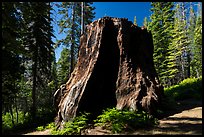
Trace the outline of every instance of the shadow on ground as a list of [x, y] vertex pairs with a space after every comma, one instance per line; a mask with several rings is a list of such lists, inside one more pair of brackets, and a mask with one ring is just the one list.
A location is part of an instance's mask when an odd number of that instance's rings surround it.
[[[178, 101], [176, 103], [175, 108], [172, 108], [168, 110], [165, 110], [164, 113], [159, 116], [158, 119], [162, 119], [178, 113], [181, 113], [182, 111], [192, 109], [196, 107], [202, 107], [202, 100], [188, 99], [180, 101]], [[169, 105], [171, 105], [170, 103]]]
[[198, 135], [202, 134], [202, 118], [189, 118], [187, 117], [183, 118], [179, 118], [176, 117], [172, 118], [166, 118], [166, 123], [165, 123], [161, 126], [155, 129], [157, 130], [164, 133], [166, 132], [167, 134], [169, 133], [182, 135], [180, 134], [189, 134]]

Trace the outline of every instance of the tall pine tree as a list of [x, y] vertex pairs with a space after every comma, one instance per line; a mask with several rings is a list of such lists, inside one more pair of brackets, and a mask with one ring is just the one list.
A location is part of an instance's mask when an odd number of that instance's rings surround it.
[[200, 3], [198, 5], [198, 9], [196, 10], [198, 10], [197, 14], [196, 23], [194, 34], [195, 34], [194, 37], [194, 46], [193, 51], [194, 55], [193, 58], [193, 62], [195, 66], [196, 76], [198, 77], [202, 76], [202, 11]]
[[186, 3], [177, 3], [176, 5], [174, 19], [175, 17], [173, 35], [172, 48], [173, 46], [174, 50], [176, 60], [176, 64], [178, 71], [175, 78], [177, 82], [178, 82], [188, 77], [189, 77], [189, 68], [190, 62], [189, 60], [190, 50], [189, 46], [190, 42], [188, 37], [187, 28], [187, 22], [186, 11], [187, 13]]
[[154, 59], [155, 67], [162, 84], [165, 86], [172, 82], [168, 80], [170, 79], [169, 78], [173, 77], [174, 73], [175, 70], [168, 69], [170, 68], [174, 68], [174, 64], [172, 64], [172, 60], [170, 57], [170, 53], [172, 52], [170, 47], [171, 39], [173, 24], [173, 13], [172, 9], [173, 7], [173, 3], [171, 2], [152, 2], [151, 4], [152, 6], [151, 11], [153, 12], [151, 15], [151, 21], [148, 26], [149, 30], [151, 31], [153, 36], [154, 50], [154, 55], [153, 53]]
[[36, 101], [43, 92], [39, 92], [43, 90], [41, 89], [46, 89], [47, 84], [51, 79], [51, 65], [53, 60], [54, 52], [52, 45], [53, 43], [51, 39], [52, 35], [53, 37], [51, 23], [50, 12], [51, 8], [49, 3], [42, 2], [38, 3], [34, 2], [25, 2], [22, 9], [23, 17], [25, 24], [25, 29], [27, 30], [24, 37], [24, 46], [26, 46], [30, 54], [29, 58], [30, 57], [32, 64], [31, 69], [32, 67], [32, 106], [31, 110], [32, 118], [34, 119], [36, 118], [37, 104], [40, 106], [40, 101]]
[[189, 65], [190, 69], [190, 75], [195, 77], [196, 76], [195, 65], [193, 60], [194, 52], [193, 54], [194, 47], [193, 49], [194, 45], [194, 41], [195, 31], [194, 33], [196, 24], [196, 18], [192, 3], [190, 3], [190, 12], [189, 10], [190, 14], [188, 21], [189, 20], [188, 26], [189, 24], [188, 28], [188, 32], [189, 46], [189, 53], [190, 59], [189, 57], [190, 67]]
[[58, 68], [57, 75], [59, 83], [59, 85], [61, 85], [67, 82], [67, 81], [69, 77], [68, 77], [70, 74], [70, 62], [67, 60], [71, 60], [69, 59], [70, 57], [70, 50], [66, 48], [65, 48], [61, 51], [61, 55], [57, 63]]
[[143, 27], [147, 28], [148, 30], [148, 26], [149, 22], [146, 16], [143, 21]]
[[[81, 5], [82, 6], [81, 2], [64, 2], [57, 4], [57, 5], [59, 9], [58, 12], [63, 17], [57, 22], [60, 24], [58, 24], [60, 28], [60, 33], [64, 33], [66, 35], [65, 38], [62, 39], [57, 41], [56, 45], [60, 45], [61, 44], [65, 46], [66, 48], [70, 50], [70, 59], [69, 61], [71, 66], [70, 67], [70, 74], [73, 70], [74, 66], [75, 65], [78, 51], [79, 44], [81, 33], [81, 25], [82, 9]], [[94, 14], [95, 14], [93, 11], [95, 8], [91, 6], [92, 2], [84, 2], [84, 25], [89, 24], [92, 20], [94, 18]]]
[[17, 94], [21, 91], [18, 85], [18, 81], [20, 81], [21, 77], [21, 76], [24, 72], [25, 68], [21, 65], [22, 59], [22, 54], [23, 54], [25, 50], [24, 49], [21, 45], [20, 37], [19, 33], [21, 25], [21, 20], [19, 10], [18, 12], [19, 3], [15, 2], [2, 2], [2, 51], [1, 55], [2, 59], [1, 61], [2, 67], [2, 112], [4, 113], [9, 112], [12, 118], [12, 124], [14, 124], [13, 108], [17, 106], [16, 102], [16, 98]]
[[[50, 91], [48, 91], [48, 84], [51, 79], [51, 65], [53, 61], [54, 53], [51, 39], [52, 35], [52, 31], [50, 13], [50, 4], [43, 2], [39, 3], [31, 2], [20, 2], [16, 3], [14, 2], [8, 3], [4, 2], [6, 3], [2, 3], [2, 13], [3, 17], [2, 24], [2, 34], [3, 44], [2, 48], [3, 52], [3, 63], [2, 61], [3, 67], [3, 94], [5, 91], [5, 99], [3, 95], [3, 101], [5, 105], [4, 112], [10, 112], [13, 118], [13, 110], [15, 110], [16, 118], [18, 123], [18, 111], [23, 111], [25, 116], [26, 112], [30, 111], [34, 120], [36, 115], [36, 110], [41, 107], [48, 108], [48, 106], [42, 106], [53, 96], [49, 96], [52, 95]], [[51, 105], [51, 100], [50, 103], [46, 103]], [[45, 97], [48, 95], [49, 97], [50, 98]], [[13, 125], [14, 121], [12, 117]], [[32, 98], [29, 96], [32, 95]], [[29, 110], [29, 106], [31, 109]]]
[[134, 25], [138, 26], [137, 23], [136, 16], [134, 16]]

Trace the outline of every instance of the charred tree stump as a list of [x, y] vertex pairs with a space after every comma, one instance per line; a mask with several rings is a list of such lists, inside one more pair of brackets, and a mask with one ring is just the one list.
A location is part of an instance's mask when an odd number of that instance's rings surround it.
[[64, 122], [72, 119], [81, 112], [90, 112], [94, 116], [99, 115], [103, 109], [110, 107], [117, 107], [117, 109], [122, 109], [127, 108], [131, 110], [143, 110], [151, 114], [155, 114], [161, 102], [163, 95], [163, 88], [159, 81], [154, 65], [153, 58], [153, 42], [151, 33], [146, 30], [136, 26], [131, 22], [124, 18], [117, 18], [105, 17], [90, 23], [92, 24], [86, 26], [86, 30], [80, 39], [80, 46], [78, 60], [74, 70], [71, 75], [67, 83], [57, 90], [54, 96], [56, 105], [58, 112], [55, 123], [59, 126]]

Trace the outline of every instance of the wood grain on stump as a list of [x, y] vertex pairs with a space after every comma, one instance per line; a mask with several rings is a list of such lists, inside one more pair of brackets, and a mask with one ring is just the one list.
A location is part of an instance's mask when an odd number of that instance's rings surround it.
[[161, 99], [163, 96], [163, 88], [159, 81], [154, 65], [153, 58], [153, 42], [151, 33], [146, 30], [136, 26], [131, 22], [124, 18], [117, 18], [105, 17], [100, 19], [99, 19], [86, 26], [86, 30], [80, 39], [80, 44], [78, 60], [74, 70], [66, 84], [61, 86], [61, 88], [57, 90], [54, 96], [55, 98], [55, 102], [58, 112], [56, 119], [57, 125], [61, 125], [62, 122], [70, 120], [79, 114], [79, 112], [90, 112], [94, 118], [101, 113], [104, 108], [117, 107], [117, 109], [122, 109], [127, 108], [131, 110], [143, 110], [151, 114], [156, 114], [156, 111], [161, 103]]

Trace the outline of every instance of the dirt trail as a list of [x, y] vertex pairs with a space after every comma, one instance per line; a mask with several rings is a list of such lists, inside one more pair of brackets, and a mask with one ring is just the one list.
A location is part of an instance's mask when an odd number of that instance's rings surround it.
[[136, 131], [130, 134], [139, 135], [202, 135], [202, 107], [195, 107], [195, 108], [183, 111], [180, 113], [175, 114], [166, 118], [159, 120], [160, 124], [156, 127], [153, 129], [148, 130], [144, 130]]
[[[178, 102], [177, 103], [177, 109], [173, 110], [170, 110], [165, 117], [159, 120], [159, 124], [157, 127], [150, 129], [141, 130], [137, 130], [133, 132], [127, 132], [117, 135], [202, 135], [202, 101], [192, 100], [186, 100]], [[104, 130], [99, 127], [96, 128], [87, 130], [87, 135], [106, 135], [111, 134], [111, 132], [106, 130]]]
[[51, 129], [46, 129], [48, 130], [40, 131], [35, 131], [28, 133], [22, 134], [25, 135], [51, 135], [50, 130]]
[[[185, 101], [178, 102], [177, 107], [177, 109], [168, 113], [169, 115], [164, 118], [159, 120], [160, 124], [156, 127], [152, 129], [138, 130], [137, 130], [133, 132], [127, 132], [119, 135], [202, 135], [202, 101], [189, 100], [185, 100]], [[99, 127], [95, 127], [97, 128], [86, 130], [85, 136], [86, 135], [110, 135], [111, 133], [110, 131], [104, 130]], [[22, 135], [48, 135], [50, 134], [50, 130], [46, 130], [44, 131], [36, 131], [24, 134]]]

